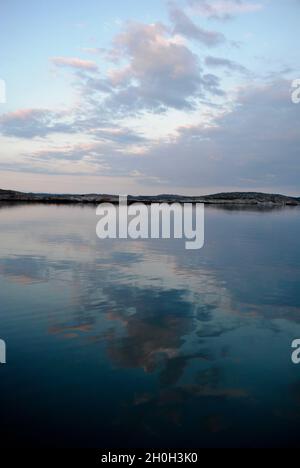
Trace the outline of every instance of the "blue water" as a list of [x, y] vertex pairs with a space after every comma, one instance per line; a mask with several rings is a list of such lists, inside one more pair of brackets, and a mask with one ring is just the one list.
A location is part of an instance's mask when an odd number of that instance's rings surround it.
[[199, 447], [300, 446], [300, 367], [291, 362], [291, 342], [300, 336], [300, 210], [296, 208], [265, 211], [206, 209], [205, 247], [198, 251], [186, 251], [182, 240], [154, 240], [142, 241], [98, 240], [95, 231], [97, 220], [94, 207], [20, 205], [0, 208], [0, 337], [7, 343], [7, 365], [0, 365], [0, 445], [8, 447], [168, 447], [195, 448]]

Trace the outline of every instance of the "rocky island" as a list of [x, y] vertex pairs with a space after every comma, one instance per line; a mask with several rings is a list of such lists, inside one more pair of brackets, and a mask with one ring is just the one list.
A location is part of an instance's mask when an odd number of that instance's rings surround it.
[[[187, 202], [194, 203], [201, 203], [213, 205], [220, 205], [259, 206], [263, 207], [268, 206], [293, 206], [300, 205], [300, 197], [294, 197], [277, 194], [272, 194], [256, 192], [232, 192], [228, 193], [222, 193], [200, 196], [186, 196], [166, 194], [151, 196], [128, 196], [128, 203], [132, 203], [139, 202], [148, 204], [155, 203], [174, 203], [172, 202], [183, 203]], [[119, 199], [119, 195], [95, 194], [58, 194], [36, 193], [27, 193], [16, 191], [0, 189], [0, 202], [11, 203], [44, 203], [67, 204], [97, 204], [105, 202], [118, 203]]]

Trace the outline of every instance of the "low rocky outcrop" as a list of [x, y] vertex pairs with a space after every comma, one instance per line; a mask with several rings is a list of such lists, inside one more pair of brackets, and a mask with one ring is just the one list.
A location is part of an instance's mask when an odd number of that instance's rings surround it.
[[[230, 193], [221, 193], [197, 197], [197, 196], [190, 197], [177, 195], [169, 195], [165, 194], [153, 196], [128, 196], [128, 203], [141, 202], [149, 204], [152, 203], [171, 203], [175, 202], [184, 203], [182, 202], [202, 203], [214, 205], [246, 205], [269, 206], [284, 206], [288, 205], [293, 206], [300, 205], [300, 198], [281, 195], [279, 194], [271, 194], [256, 192], [232, 192]], [[0, 189], [0, 202], [52, 203], [64, 204], [79, 203], [86, 203], [97, 204], [103, 202], [118, 203], [119, 198], [117, 195], [97, 194], [55, 194], [33, 193], [26, 193], [15, 191]]]

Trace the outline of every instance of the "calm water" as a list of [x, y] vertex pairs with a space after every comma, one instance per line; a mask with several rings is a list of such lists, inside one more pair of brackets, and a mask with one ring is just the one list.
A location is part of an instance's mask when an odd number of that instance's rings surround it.
[[206, 209], [206, 244], [201, 251], [186, 251], [183, 241], [100, 241], [95, 234], [96, 219], [94, 207], [38, 206], [0, 207], [0, 337], [7, 342], [7, 365], [0, 366], [0, 407], [1, 443], [8, 446], [81, 447], [196, 447], [300, 445], [300, 367], [291, 363], [291, 341], [300, 337], [300, 210], [296, 208], [265, 212]]

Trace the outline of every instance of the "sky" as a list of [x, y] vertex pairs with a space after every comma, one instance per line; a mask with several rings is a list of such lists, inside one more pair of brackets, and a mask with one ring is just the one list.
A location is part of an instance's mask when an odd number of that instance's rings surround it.
[[299, 37], [300, 0], [153, 0], [149, 2], [138, 0], [51, 0], [0, 0], [0, 83], [5, 83], [5, 102], [0, 102], [0, 188], [34, 192], [69, 193], [157, 194], [170, 193], [198, 195], [223, 191], [258, 191], [282, 193], [299, 196], [300, 105], [292, 102], [292, 82], [300, 78]]

